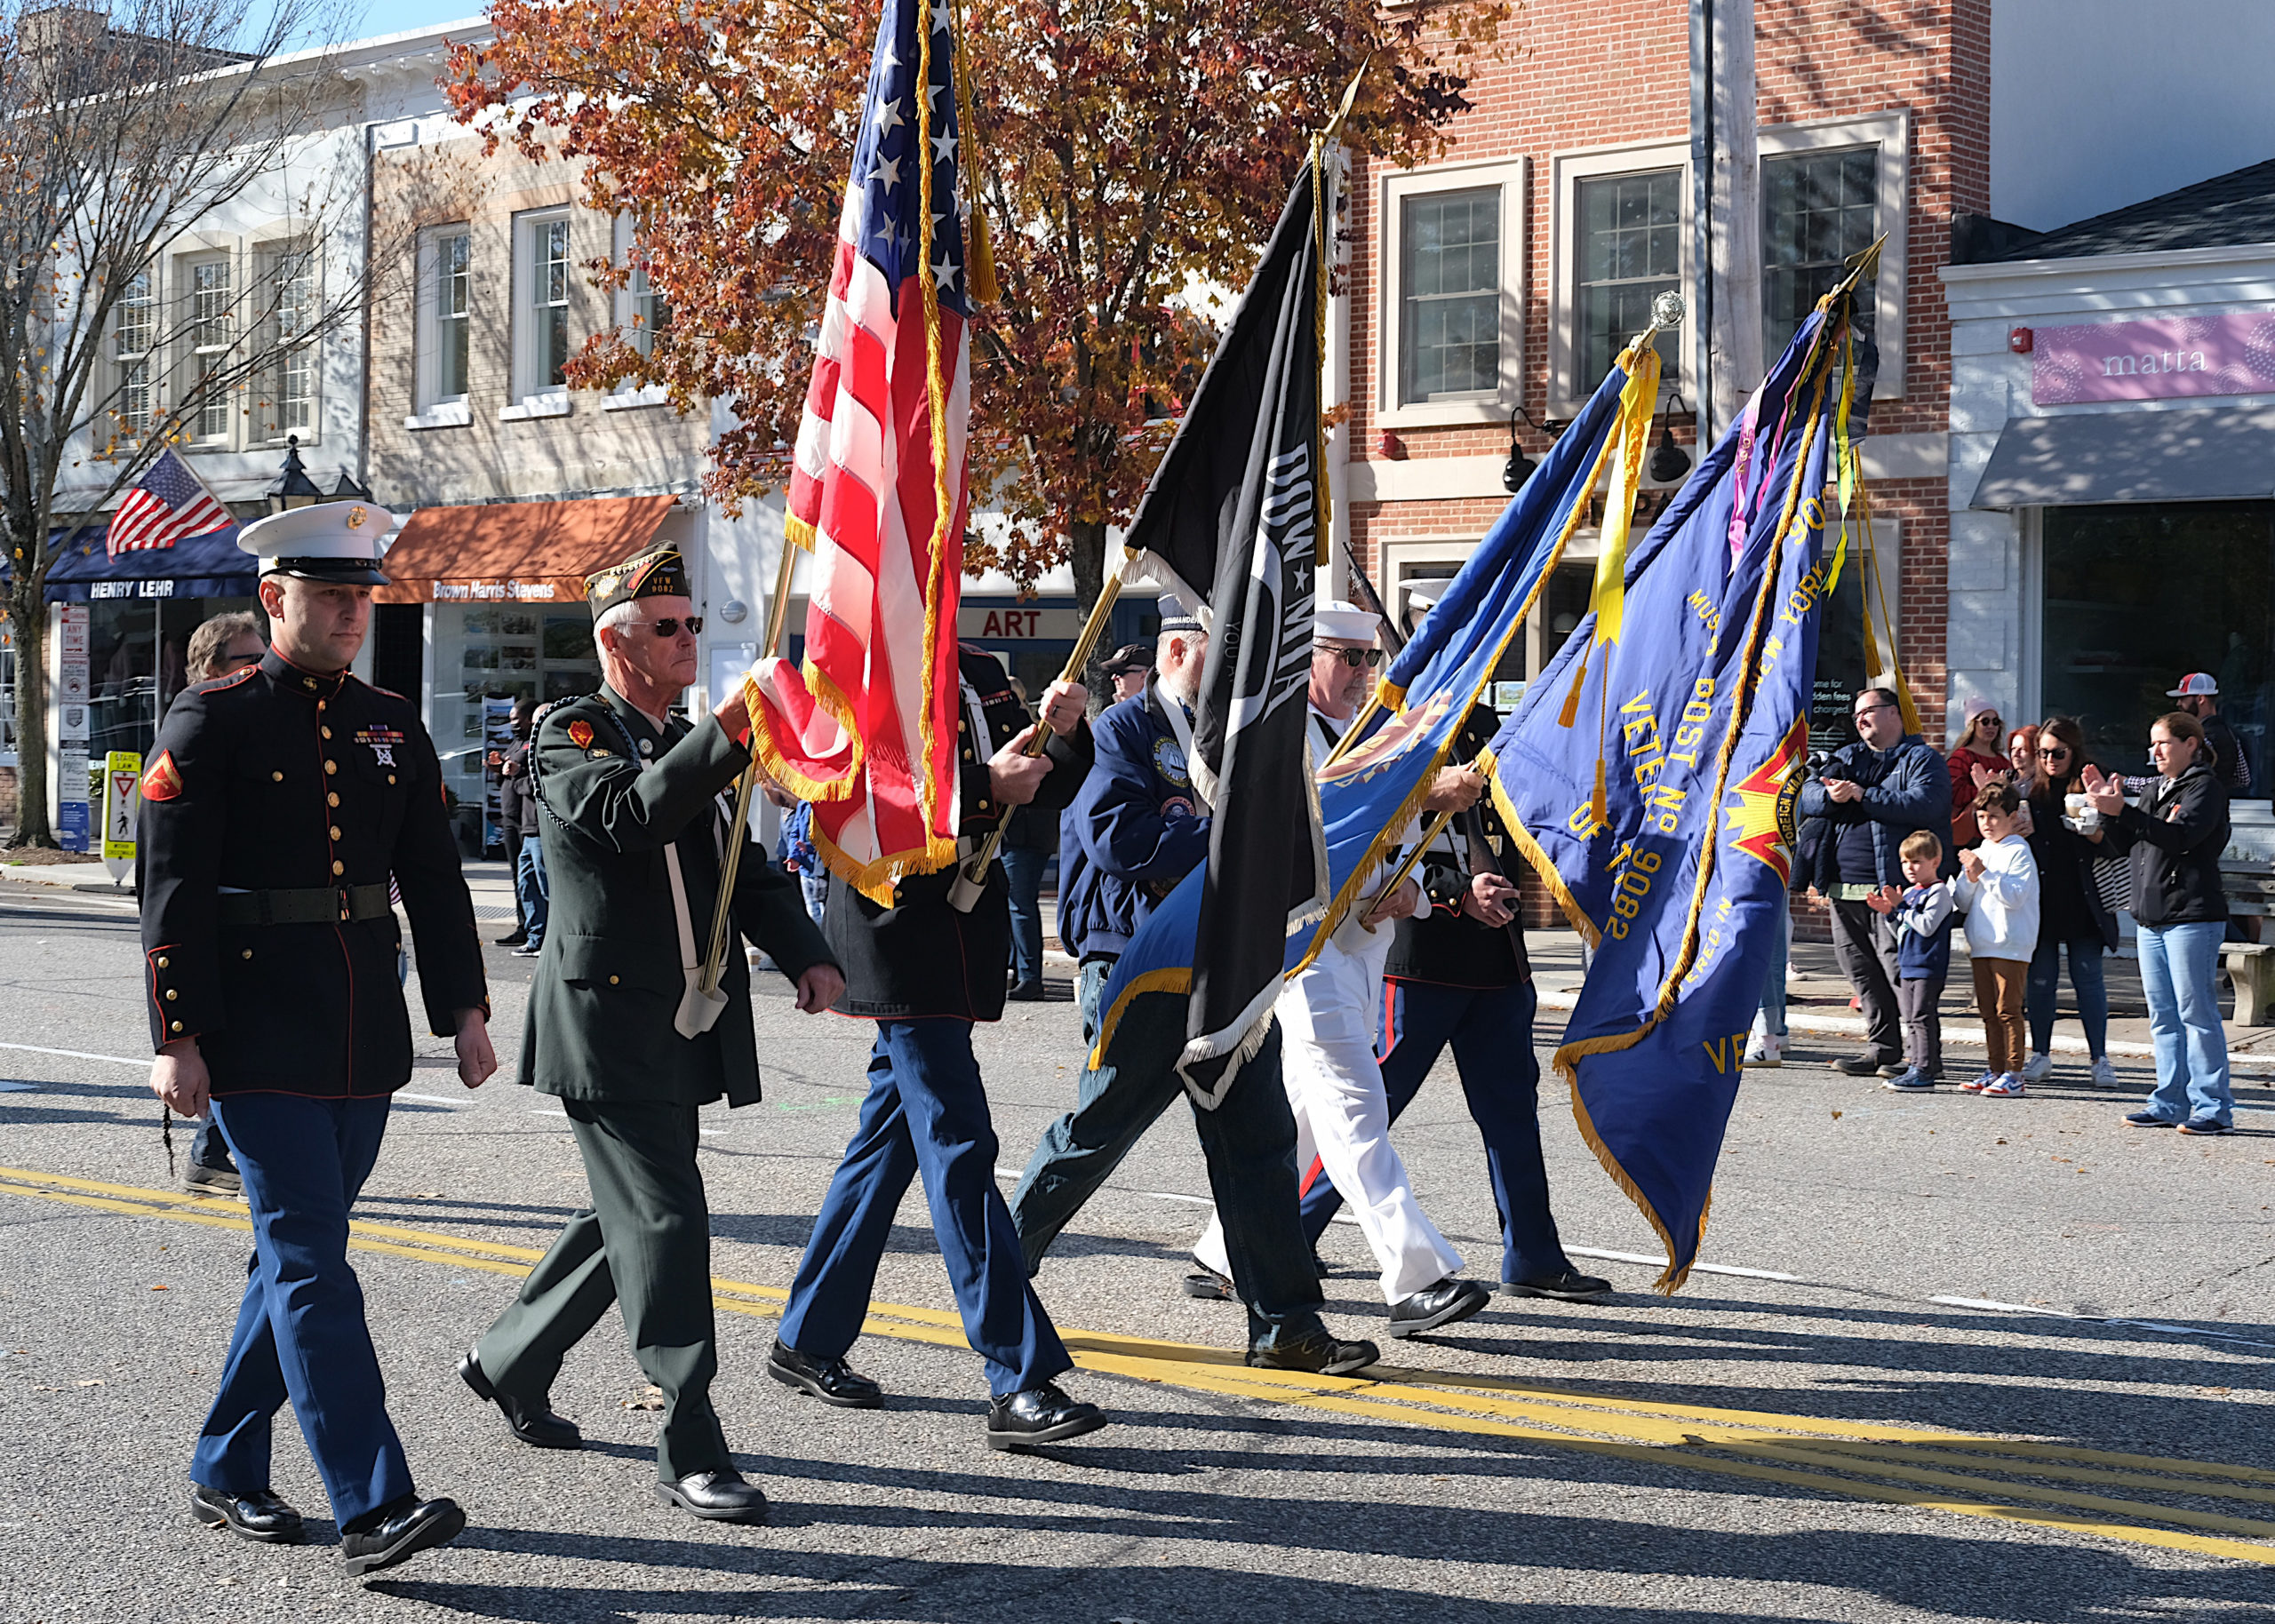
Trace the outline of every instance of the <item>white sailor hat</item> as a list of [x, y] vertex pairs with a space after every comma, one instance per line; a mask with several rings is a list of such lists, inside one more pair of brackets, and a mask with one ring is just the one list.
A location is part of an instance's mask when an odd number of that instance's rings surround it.
[[267, 517], [244, 527], [238, 537], [239, 548], [259, 558], [260, 575], [286, 575], [333, 584], [384, 585], [388, 579], [377, 567], [397, 521], [387, 509], [368, 500], [319, 503]]
[[1313, 639], [1371, 644], [1376, 638], [1380, 623], [1378, 616], [1344, 601], [1321, 601], [1315, 609]]

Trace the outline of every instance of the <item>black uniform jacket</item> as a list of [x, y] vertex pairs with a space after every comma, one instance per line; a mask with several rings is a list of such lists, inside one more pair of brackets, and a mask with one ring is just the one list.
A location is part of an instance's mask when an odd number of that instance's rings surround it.
[[665, 849], [677, 849], [698, 962], [708, 945], [728, 814], [717, 797], [748, 766], [749, 754], [707, 713], [692, 728], [675, 718], [665, 731], [608, 688], [555, 707], [541, 723], [530, 754], [549, 884], [548, 919], [525, 1026], [517, 1080], [548, 1095], [594, 1102], [698, 1104], [724, 1096], [738, 1106], [761, 1098], [744, 936], [768, 951], [790, 979], [833, 958], [803, 909], [798, 885], [747, 838], [738, 864], [730, 942], [719, 989], [730, 1001], [708, 1031], [684, 1039], [673, 1025], [686, 984]]
[[[154, 1044], [195, 1036], [217, 1095], [263, 1091], [328, 1098], [386, 1095], [411, 1079], [411, 1037], [396, 967], [401, 927], [386, 896], [391, 873], [411, 919], [429, 1029], [438, 1037], [454, 1034], [456, 1009], [489, 1007], [473, 911], [446, 811], [436, 754], [411, 701], [347, 675], [304, 672], [272, 650], [259, 665], [185, 690], [164, 718], [146, 774], [139, 832], [147, 986]], [[244, 916], [261, 898], [227, 899], [225, 893], [297, 893], [296, 912], [315, 907], [324, 918], [257, 924]]]
[[[1513, 846], [1489, 791], [1470, 815], [1458, 815], [1417, 864], [1417, 874], [1433, 904], [1428, 916], [1399, 921], [1385, 972], [1386, 978], [1471, 989], [1497, 989], [1530, 979], [1520, 923], [1490, 927], [1459, 912], [1473, 875], [1470, 835], [1481, 832], [1505, 875], [1515, 882], [1524, 861]], [[1466, 723], [1453, 754], [1466, 761], [1488, 743], [1499, 726], [1491, 711], [1480, 705]]]
[[[956, 870], [903, 878], [896, 886], [892, 908], [881, 908], [833, 872], [823, 929], [847, 975], [847, 995], [837, 1007], [847, 1014], [884, 1020], [939, 1016], [992, 1022], [1002, 1015], [1010, 947], [1008, 883], [1000, 862], [991, 867], [986, 892], [969, 914], [954, 909], [947, 900]], [[1032, 721], [994, 655], [966, 645], [960, 651], [960, 674], [964, 691], [959, 711], [960, 839], [974, 848], [995, 825], [1002, 808], [993, 798], [987, 760]], [[1065, 809], [1091, 768], [1094, 748], [1087, 721], [1069, 739], [1050, 734], [1045, 753], [1052, 765], [1032, 804], [1053, 814]], [[971, 713], [975, 701], [984, 715], [987, 737], [975, 743]]]

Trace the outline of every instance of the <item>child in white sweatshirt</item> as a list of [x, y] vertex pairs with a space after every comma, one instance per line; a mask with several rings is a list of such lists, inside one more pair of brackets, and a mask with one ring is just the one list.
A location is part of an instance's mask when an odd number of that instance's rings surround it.
[[2024, 1059], [2024, 1002], [2026, 975], [2036, 947], [2040, 917], [2040, 880], [2034, 856], [2018, 829], [2022, 801], [2012, 785], [1994, 783], [1981, 791], [1975, 804], [1983, 844], [1960, 854], [1961, 873], [1954, 884], [1954, 899], [1963, 913], [1978, 1004], [1989, 1048], [1988, 1070], [1964, 1089], [1996, 1097], [2019, 1096], [2026, 1091], [2021, 1071]]

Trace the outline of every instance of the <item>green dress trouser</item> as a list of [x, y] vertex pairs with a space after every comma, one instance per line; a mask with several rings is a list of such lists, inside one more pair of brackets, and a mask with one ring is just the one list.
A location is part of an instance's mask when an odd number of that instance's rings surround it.
[[588, 1176], [593, 1206], [577, 1213], [527, 1278], [517, 1299], [477, 1344], [475, 1357], [497, 1390], [527, 1403], [545, 1398], [568, 1350], [588, 1333], [613, 1301], [619, 1302], [634, 1353], [644, 1374], [663, 1394], [666, 1410], [657, 1445], [659, 1477], [672, 1481], [706, 1470], [733, 1470], [729, 1447], [708, 1392], [716, 1369], [715, 1328], [709, 1270], [709, 1215], [697, 1159], [698, 1111], [693, 1105], [599, 1103], [563, 1099]]

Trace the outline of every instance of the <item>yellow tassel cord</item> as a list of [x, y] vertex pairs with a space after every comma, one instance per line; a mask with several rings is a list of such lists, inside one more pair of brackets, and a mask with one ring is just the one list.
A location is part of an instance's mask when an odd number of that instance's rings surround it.
[[[1638, 498], [1642, 459], [1656, 402], [1662, 360], [1655, 346], [1638, 352], [1632, 346], [1619, 357], [1618, 365], [1629, 373], [1620, 401], [1616, 456], [1611, 461], [1611, 477], [1591, 601], [1593, 644], [1600, 649], [1617, 645], [1623, 628], [1625, 573], [1633, 513]], [[1608, 748], [1609, 672], [1608, 657], [1602, 669], [1594, 782], [1590, 805], [1595, 828], [1608, 824], [1605, 754]], [[1585, 655], [1559, 722], [1568, 728], [1574, 724], [1585, 670]]]
[[[813, 779], [789, 762], [763, 723], [754, 721], [751, 744], [768, 778], [779, 787], [810, 803], [849, 800], [861, 779], [866, 755], [858, 734], [847, 725], [848, 712], [834, 684], [809, 664], [803, 676], [818, 705], [836, 719], [850, 742], [852, 754], [850, 767], [843, 776], [834, 779]], [[744, 683], [745, 703], [754, 719], [759, 718], [763, 700], [754, 680], [746, 675]]]
[[973, 115], [962, 12], [959, 6], [954, 21], [954, 42], [957, 105], [962, 153], [962, 170], [970, 195], [970, 241], [967, 247], [966, 283], [970, 298], [978, 304], [997, 303], [1001, 291], [978, 178], [983, 174], [983, 155], [978, 123]]
[[[1585, 1109], [1577, 1080], [1577, 1063], [1590, 1055], [1628, 1050], [1648, 1036], [1672, 1010], [1679, 991], [1696, 962], [1700, 921], [1715, 873], [1720, 847], [1719, 812], [1713, 813], [1702, 837], [1697, 875], [1680, 943], [1651, 1013], [1632, 1031], [1583, 1039], [1557, 1048], [1552, 1063], [1570, 1089], [1577, 1125], [1584, 1138], [1613, 1178], [1665, 1239], [1668, 1229], [1598, 1134]], [[1728, 729], [1718, 752], [1710, 809], [1721, 807], [1731, 765], [1751, 708], [1761, 649], [1782, 568], [1783, 553], [1802, 497], [1802, 482], [1831, 379], [1830, 368], [1818, 375], [1804, 437], [1798, 448], [1792, 477], [1769, 552], [1748, 628], [1747, 642]], [[1688, 1264], [1678, 1267], [1671, 1242], [1668, 1266], [1655, 1284], [1655, 1289], [1668, 1295], [1681, 1287], [1690, 1270]], [[1822, 334], [1808, 365], [1818, 367], [1829, 351]]]
[[882, 856], [872, 861], [861, 860], [833, 842], [818, 821], [810, 827], [810, 836], [827, 866], [846, 880], [849, 885], [883, 909], [895, 905], [895, 888], [901, 878], [938, 872], [956, 864], [956, 841], [930, 840], [925, 847]]
[[1558, 726], [1568, 730], [1574, 726], [1587, 673], [1587, 657], [1592, 644], [1584, 644], [1580, 655], [1575, 663], [1573, 679], [1558, 714]]
[[[925, 585], [924, 663], [922, 675], [919, 751], [921, 809], [928, 833], [928, 856], [942, 844], [932, 835], [945, 789], [935, 776], [935, 708], [941, 599], [949, 577], [947, 553], [954, 518], [948, 484], [946, 426], [947, 381], [945, 375], [938, 291], [927, 245], [919, 254], [919, 277], [926, 331], [929, 423], [934, 466], [935, 521], [929, 547], [929, 570]], [[924, 222], [934, 220], [934, 169], [927, 151], [931, 137], [931, 96], [917, 97], [921, 205]], [[921, 20], [917, 84], [930, 86], [933, 30]], [[954, 862], [954, 835], [946, 839], [947, 861]]]

